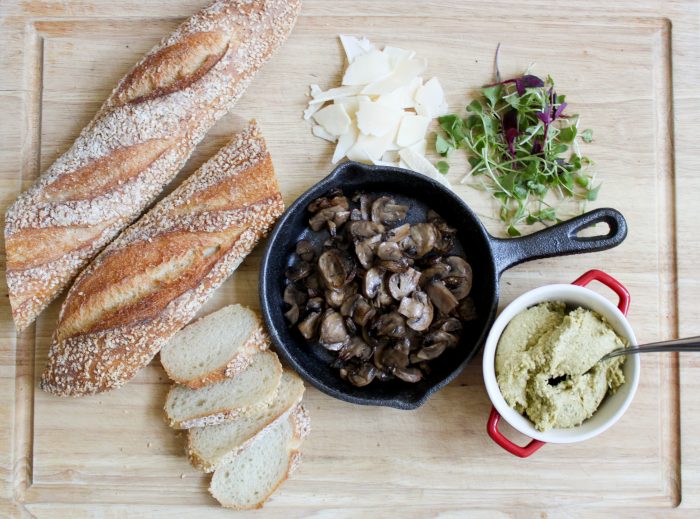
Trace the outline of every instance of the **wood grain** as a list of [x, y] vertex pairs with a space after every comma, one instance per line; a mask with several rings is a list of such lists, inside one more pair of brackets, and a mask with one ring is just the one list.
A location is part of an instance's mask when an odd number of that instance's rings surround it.
[[[267, 139], [287, 204], [329, 171], [332, 147], [313, 137], [301, 116], [309, 83], [336, 85], [342, 71], [342, 53], [335, 36], [341, 32], [364, 34], [377, 42], [410, 47], [429, 60], [429, 74], [440, 77], [452, 110], [463, 110], [475, 88], [491, 79], [493, 50], [500, 40], [504, 73], [516, 73], [535, 61], [534, 72], [551, 73], [586, 126], [594, 129], [595, 142], [586, 148], [604, 185], [596, 205], [620, 208], [631, 228], [625, 244], [605, 253], [539, 261], [515, 267], [502, 278], [502, 305], [529, 289], [546, 283], [571, 281], [588, 268], [603, 268], [625, 283], [633, 295], [630, 319], [640, 341], [700, 334], [700, 245], [694, 228], [700, 219], [700, 146], [698, 142], [700, 6], [691, 0], [591, 1], [573, 11], [569, 2], [442, 2], [338, 1], [306, 0], [296, 31], [277, 56], [264, 68], [236, 109], [211, 131], [182, 172], [181, 179], [210, 157], [247, 118], [256, 117]], [[484, 424], [490, 408], [477, 359], [457, 380], [415, 412], [351, 406], [309, 389], [306, 398], [315, 428], [303, 448], [305, 459], [300, 471], [275, 494], [265, 509], [271, 517], [388, 515], [400, 508], [403, 516], [529, 517], [538, 514], [573, 517], [697, 516], [700, 509], [700, 401], [700, 361], [689, 356], [646, 355], [642, 360], [642, 381], [630, 410], [614, 428], [589, 442], [565, 446], [548, 445], [526, 462], [510, 457], [487, 438]], [[38, 391], [36, 376], [44, 366], [49, 337], [56, 323], [58, 303], [50, 307], [31, 330], [16, 337], [5, 298], [0, 313], [0, 515], [48, 517], [224, 517], [206, 491], [206, 478], [189, 466], [182, 452], [183, 440], [165, 425], [161, 410], [168, 383], [157, 361], [120, 391], [80, 400], [61, 400]], [[0, 186], [2, 209], [70, 144], [118, 80], [144, 52], [207, 0], [124, 2], [82, 0], [78, 2], [9, 0], [0, 5]], [[202, 313], [235, 302], [257, 306], [258, 249], [217, 293]], [[480, 215], [492, 233], [499, 230], [490, 201], [480, 193], [462, 185], [456, 189]], [[449, 178], [457, 184], [466, 160], [455, 156]]]

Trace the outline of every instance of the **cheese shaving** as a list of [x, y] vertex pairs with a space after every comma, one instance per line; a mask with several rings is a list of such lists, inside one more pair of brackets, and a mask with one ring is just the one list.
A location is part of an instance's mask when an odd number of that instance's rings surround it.
[[364, 163], [405, 167], [424, 174], [448, 186], [450, 182], [425, 158], [427, 132], [436, 117], [447, 113], [448, 107], [442, 87], [438, 79], [434, 77], [424, 82], [423, 75], [427, 69], [427, 60], [416, 56], [414, 51], [386, 45], [381, 51], [365, 37], [339, 35], [347, 62], [341, 85], [324, 91], [316, 84], [310, 85], [310, 98], [303, 119], [315, 121], [311, 131], [315, 136], [337, 144], [332, 159], [333, 165], [346, 158]]

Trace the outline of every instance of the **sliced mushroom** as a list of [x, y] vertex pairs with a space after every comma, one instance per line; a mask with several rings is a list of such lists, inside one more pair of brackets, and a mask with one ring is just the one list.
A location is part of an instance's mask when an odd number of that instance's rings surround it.
[[410, 361], [408, 353], [400, 348], [394, 347], [383, 349], [380, 359], [380, 362], [384, 368], [392, 369], [395, 368], [405, 368], [409, 365]]
[[426, 284], [425, 289], [426, 292], [435, 306], [445, 315], [449, 314], [458, 306], [458, 301], [452, 293], [441, 281], [435, 279]]
[[287, 268], [285, 275], [289, 280], [293, 281], [297, 281], [302, 279], [310, 275], [313, 269], [312, 265], [305, 261], [300, 261]]
[[441, 342], [428, 346], [424, 347], [415, 353], [411, 355], [410, 359], [412, 363], [418, 363], [424, 361], [431, 360], [438, 357], [445, 351], [446, 347], [446, 343]]
[[368, 270], [365, 275], [364, 282], [364, 295], [372, 300], [376, 296], [380, 289], [383, 283], [384, 270], [380, 268], [375, 267]]
[[345, 326], [344, 320], [340, 314], [334, 310], [328, 309], [323, 315], [321, 319], [320, 342], [323, 347], [332, 351], [338, 351], [350, 337]]
[[385, 241], [401, 243], [405, 239], [410, 236], [411, 225], [407, 223], [389, 230], [384, 234], [384, 239]]
[[294, 305], [303, 306], [307, 300], [307, 296], [306, 292], [301, 290], [293, 283], [289, 283], [285, 288], [283, 297], [283, 301], [290, 306]]
[[359, 221], [363, 219], [362, 214], [360, 210], [356, 208], [355, 208], [351, 210], [350, 215], [350, 220], [354, 222], [355, 221]]
[[320, 231], [323, 226], [327, 223], [332, 235], [335, 235], [334, 230], [348, 221], [350, 215], [350, 211], [338, 205], [319, 210], [309, 221], [309, 225], [313, 231]]
[[412, 241], [415, 246], [415, 257], [422, 257], [429, 253], [433, 248], [437, 239], [437, 231], [434, 225], [430, 223], [419, 223], [411, 226], [410, 235]]
[[349, 202], [340, 189], [333, 189], [327, 196], [318, 198], [309, 204], [308, 211], [312, 213], [316, 213], [320, 210], [334, 206], [338, 206], [345, 210], [349, 209]]
[[365, 327], [371, 318], [372, 319], [376, 314], [376, 310], [366, 299], [362, 298], [356, 300], [354, 307], [352, 311], [352, 317], [355, 323], [361, 327]]
[[314, 297], [309, 299], [306, 305], [306, 310], [310, 312], [322, 312], [325, 306], [323, 298], [319, 297]]
[[385, 224], [393, 224], [405, 218], [408, 211], [408, 206], [396, 203], [394, 199], [388, 196], [380, 197], [372, 203], [371, 214], [372, 221]]
[[399, 273], [393, 273], [389, 278], [388, 285], [389, 291], [393, 298], [399, 301], [403, 298], [407, 296], [417, 288], [421, 275], [421, 273], [412, 268], [408, 268], [405, 272]]
[[398, 243], [394, 242], [383, 242], [378, 245], [376, 253], [378, 258], [382, 260], [395, 261], [400, 261], [403, 257], [403, 253]]
[[356, 336], [351, 338], [349, 342], [339, 351], [338, 355], [341, 360], [346, 361], [351, 358], [358, 358], [361, 360], [366, 361], [372, 357], [373, 350], [366, 342], [359, 337]]
[[339, 289], [328, 289], [324, 292], [325, 300], [329, 306], [337, 309], [341, 307], [345, 300], [350, 297], [355, 293], [356, 289], [356, 285], [347, 285]]
[[326, 287], [330, 289], [339, 289], [345, 286], [354, 278], [356, 270], [354, 263], [347, 253], [338, 249], [329, 249], [322, 254], [318, 260], [318, 269]]
[[476, 320], [478, 316], [473, 300], [469, 297], [463, 299], [457, 309], [457, 313], [461, 320], [465, 322]]
[[371, 210], [372, 200], [370, 195], [365, 194], [361, 194], [359, 197], [360, 206], [360, 210], [363, 220], [369, 220], [371, 216]]
[[315, 256], [315, 252], [313, 246], [310, 241], [303, 239], [297, 242], [295, 249], [296, 254], [304, 261], [309, 262], [313, 261]]
[[411, 297], [404, 297], [401, 301], [398, 311], [407, 318], [406, 324], [412, 329], [416, 331], [424, 331], [428, 329], [433, 319], [434, 312], [433, 307], [426, 293], [419, 291], [414, 291]]
[[465, 260], [458, 256], [450, 256], [444, 261], [450, 268], [449, 276], [443, 278], [443, 281], [457, 299], [460, 300], [468, 296], [472, 288], [473, 274], [470, 264]]
[[315, 311], [308, 314], [299, 324], [297, 328], [306, 340], [313, 340], [316, 336], [321, 315], [322, 315], [320, 311]]
[[368, 363], [366, 363], [358, 368], [347, 372], [347, 381], [357, 387], [363, 387], [371, 383], [375, 377], [377, 373], [376, 367]]
[[388, 287], [388, 281], [384, 277], [382, 284], [379, 288], [377, 295], [375, 299], [376, 303], [381, 307], [387, 307], [392, 306], [394, 302], [393, 298], [390, 293]]
[[284, 315], [288, 322], [292, 325], [296, 324], [300, 316], [300, 310], [298, 304], [293, 304], [290, 308]]
[[447, 332], [441, 331], [436, 331], [430, 333], [425, 336], [424, 343], [427, 346], [431, 346], [437, 344], [444, 344], [446, 348], [451, 348], [456, 346], [459, 342], [459, 338], [455, 335]]
[[429, 283], [434, 280], [440, 280], [449, 273], [449, 267], [445, 264], [441, 262], [436, 262], [431, 266], [423, 271], [421, 276], [420, 283], [421, 286], [425, 286]]
[[393, 368], [391, 371], [392, 374], [404, 382], [415, 383], [419, 382], [422, 379], [423, 375], [420, 369], [416, 368]]
[[391, 272], [404, 272], [412, 265], [412, 261], [408, 258], [404, 256], [398, 260], [378, 260], [377, 265]]
[[399, 339], [405, 336], [405, 320], [398, 312], [394, 311], [379, 316], [373, 323], [372, 327], [376, 334], [380, 336], [395, 338]]
[[307, 292], [310, 298], [315, 298], [321, 294], [321, 286], [320, 281], [316, 273], [313, 273], [305, 278], [304, 277], [303, 283], [307, 290]]
[[369, 238], [367, 238], [359, 242], [355, 246], [355, 253], [361, 265], [367, 269], [371, 268], [376, 250], [381, 240], [381, 235], [376, 235]]
[[446, 332], [454, 334], [460, 332], [463, 328], [460, 320], [454, 317], [448, 317], [435, 322], [431, 328], [432, 331], [439, 330]]
[[349, 231], [352, 237], [356, 239], [364, 239], [379, 235], [381, 236], [385, 231], [385, 226], [379, 223], [371, 221], [361, 220], [352, 222], [349, 225]]

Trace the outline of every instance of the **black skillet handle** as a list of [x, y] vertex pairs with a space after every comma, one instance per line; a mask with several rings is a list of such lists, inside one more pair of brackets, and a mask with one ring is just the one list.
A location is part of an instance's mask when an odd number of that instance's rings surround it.
[[[491, 243], [494, 259], [499, 277], [506, 270], [521, 263], [532, 260], [556, 256], [600, 251], [610, 249], [622, 243], [627, 234], [627, 224], [622, 214], [613, 208], [600, 208], [538, 232], [523, 237], [507, 239], [492, 238]], [[610, 231], [604, 235], [585, 237], [578, 237], [577, 234], [584, 229], [603, 222], [607, 223]]]

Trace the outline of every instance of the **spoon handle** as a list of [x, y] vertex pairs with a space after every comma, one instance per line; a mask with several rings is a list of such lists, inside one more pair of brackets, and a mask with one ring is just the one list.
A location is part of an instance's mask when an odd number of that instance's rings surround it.
[[700, 352], [700, 336], [664, 341], [637, 346], [615, 350], [604, 356], [601, 360], [603, 360], [622, 355], [627, 355], [640, 353], [661, 352], [671, 352], [675, 351], [682, 352]]

